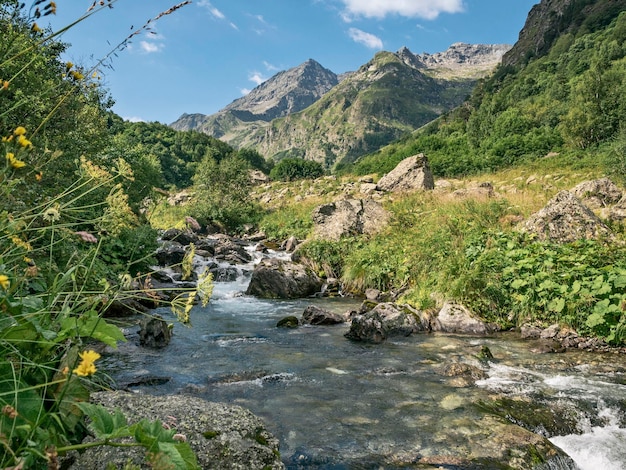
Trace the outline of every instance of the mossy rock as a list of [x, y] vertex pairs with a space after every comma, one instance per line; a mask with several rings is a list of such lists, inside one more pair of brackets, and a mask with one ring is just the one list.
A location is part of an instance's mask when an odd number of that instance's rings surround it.
[[298, 328], [299, 324], [299, 319], [295, 316], [288, 316], [278, 321], [276, 326], [279, 328]]

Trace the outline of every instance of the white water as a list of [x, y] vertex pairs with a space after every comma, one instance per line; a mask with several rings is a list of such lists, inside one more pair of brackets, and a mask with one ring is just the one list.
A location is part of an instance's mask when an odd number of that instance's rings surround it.
[[492, 364], [487, 379], [477, 382], [477, 385], [499, 392], [517, 395], [528, 395], [539, 390], [561, 400], [567, 400], [596, 402], [597, 417], [595, 416], [596, 425], [591, 424], [588, 417], [581, 414], [579, 424], [580, 433], [553, 437], [548, 439], [568, 454], [582, 470], [626, 470], [626, 428], [619, 426], [620, 419], [625, 411], [619, 406], [607, 406], [604, 399], [608, 397], [623, 404], [626, 399], [626, 386], [600, 379], [589, 366], [578, 366], [573, 368], [582, 375], [552, 375], [523, 367], [498, 364]]

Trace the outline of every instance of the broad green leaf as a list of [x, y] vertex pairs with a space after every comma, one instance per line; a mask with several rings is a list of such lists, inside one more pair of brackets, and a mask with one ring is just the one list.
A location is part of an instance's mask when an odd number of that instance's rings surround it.
[[176, 469], [195, 470], [200, 468], [197, 463], [196, 457], [190, 446], [185, 442], [179, 442], [175, 443], [169, 442], [160, 442], [158, 445], [160, 451], [167, 455], [170, 458]]
[[515, 279], [511, 284], [511, 288], [517, 290], [521, 288], [521, 287], [525, 287], [528, 283], [526, 280], [520, 279]]
[[112, 414], [103, 406], [89, 403], [77, 403], [77, 405], [90, 419], [89, 429], [92, 431], [97, 439], [112, 439], [122, 437], [126, 437], [131, 435], [126, 418], [120, 410], [116, 409]]
[[554, 299], [550, 302], [547, 309], [556, 313], [561, 313], [563, 310], [565, 306], [565, 299], [561, 297], [559, 297]]
[[588, 317], [585, 323], [587, 327], [594, 328], [604, 324], [605, 322], [604, 315], [601, 313], [594, 313]]

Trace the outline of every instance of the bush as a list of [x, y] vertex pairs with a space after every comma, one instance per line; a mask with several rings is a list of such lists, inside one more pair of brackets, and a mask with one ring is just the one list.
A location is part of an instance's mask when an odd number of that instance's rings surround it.
[[270, 176], [273, 180], [288, 181], [292, 181], [300, 179], [314, 179], [324, 175], [324, 167], [319, 163], [314, 161], [295, 158], [286, 158], [277, 163], [271, 171]]

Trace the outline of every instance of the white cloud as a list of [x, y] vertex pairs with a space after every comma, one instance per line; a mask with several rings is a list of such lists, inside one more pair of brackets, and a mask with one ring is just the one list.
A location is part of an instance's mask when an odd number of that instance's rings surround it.
[[360, 43], [371, 49], [379, 49], [379, 50], [383, 48], [383, 44], [382, 40], [378, 37], [370, 33], [368, 33], [356, 28], [350, 28], [348, 32], [349, 35], [355, 42]]
[[280, 70], [280, 68], [266, 61], [263, 61], [263, 63], [267, 70], [271, 72], [275, 72]]
[[459, 13], [464, 11], [463, 0], [341, 0], [345, 6], [345, 10], [342, 16], [347, 22], [354, 17], [383, 18], [386, 16], [395, 14], [406, 17], [419, 17], [430, 20], [436, 19], [442, 13]]
[[164, 45], [146, 41], [140, 41], [140, 48], [142, 52], [147, 53], [153, 53], [160, 52], [164, 47]]
[[255, 72], [257, 71], [251, 73], [248, 77], [250, 81], [254, 82], [257, 86], [261, 84], [267, 80], [267, 78], [262, 76], [263, 75], [259, 72]]
[[205, 8], [213, 17], [220, 20], [224, 20], [226, 18], [224, 14], [218, 9], [212, 5], [210, 1], [206, 0], [202, 0], [198, 2], [198, 6]]
[[250, 93], [251, 91], [251, 89], [245, 88], [241, 88], [240, 91], [243, 96], [244, 96]]

